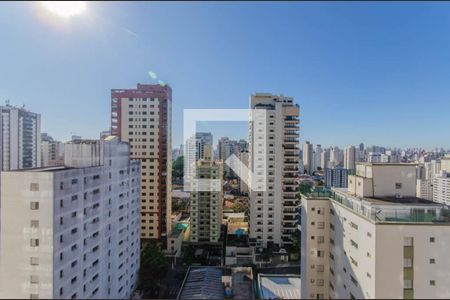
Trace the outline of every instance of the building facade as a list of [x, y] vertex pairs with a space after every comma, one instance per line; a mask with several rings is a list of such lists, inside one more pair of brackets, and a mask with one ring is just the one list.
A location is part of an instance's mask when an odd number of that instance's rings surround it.
[[211, 242], [216, 243], [220, 240], [223, 209], [223, 193], [222, 189], [223, 181], [223, 166], [222, 162], [200, 160], [196, 162], [196, 179], [207, 179], [219, 181], [219, 189], [207, 191], [195, 191], [195, 185], [190, 197], [190, 242]]
[[314, 162], [313, 145], [308, 141], [307, 140], [303, 146], [303, 161], [304, 169], [307, 174], [312, 174], [313, 170], [314, 171], [313, 167]]
[[415, 197], [415, 164], [356, 164], [356, 175], [349, 175], [348, 189], [339, 189], [302, 195], [301, 219], [302, 225], [301, 273], [302, 277], [301, 298], [333, 299], [342, 298], [362, 299], [379, 298], [401, 299], [426, 298], [450, 298], [450, 278], [447, 276], [450, 262], [447, 258], [447, 242], [450, 231], [449, 207]]
[[41, 166], [43, 167], [63, 165], [64, 161], [63, 152], [63, 146], [61, 142], [55, 140], [50, 136], [46, 133], [41, 133]]
[[441, 176], [435, 177], [433, 180], [433, 199], [431, 199], [435, 202], [442, 203], [448, 205], [450, 205], [450, 174], [445, 171], [443, 171]]
[[325, 169], [325, 186], [329, 188], [333, 187], [342, 188], [346, 188], [348, 183], [348, 173], [349, 173], [347, 169], [341, 167], [337, 167], [335, 168], [329, 168]]
[[128, 142], [131, 148], [131, 157], [141, 161], [141, 235], [143, 241], [149, 239], [160, 239], [166, 237], [171, 231], [171, 193], [172, 157], [171, 132], [172, 92], [169, 86], [145, 84], [138, 84], [136, 89], [115, 89], [111, 91], [111, 106], [112, 110], [111, 121], [111, 129], [112, 135], [118, 136], [121, 141]]
[[[298, 153], [299, 141], [299, 106], [295, 104], [292, 97], [288, 97], [269, 94], [256, 93], [250, 97], [250, 108], [264, 111], [266, 123], [258, 126], [264, 126], [266, 130], [266, 138], [261, 140], [253, 139], [254, 135], [258, 136], [254, 124], [249, 123], [249, 162], [250, 170], [258, 176], [265, 172], [266, 191], [250, 190], [250, 238], [255, 239], [257, 247], [266, 247], [270, 244], [287, 245], [292, 243], [291, 238], [297, 227], [296, 210], [298, 203], [296, 196], [296, 186], [295, 179], [298, 173], [299, 159]], [[265, 154], [261, 152], [265, 149]], [[263, 161], [266, 163], [258, 163]]]
[[26, 168], [41, 167], [41, 126], [40, 115], [26, 110], [23, 108], [16, 107], [8, 104], [5, 106], [0, 106], [0, 138], [1, 170], [14, 170]]
[[[81, 140], [64, 145], [71, 157], [66, 157], [67, 166], [39, 168], [2, 172], [1, 217], [2, 239], [0, 246], [0, 298], [54, 299], [59, 298], [106, 298], [129, 299], [136, 287], [140, 260], [139, 208], [140, 188], [140, 166], [138, 161], [130, 161], [129, 146], [112, 137], [103, 142]], [[82, 151], [89, 148], [90, 152]]]
[[355, 168], [355, 164], [357, 160], [357, 155], [356, 148], [353, 146], [348, 146], [344, 148], [344, 168], [348, 170], [354, 170]]

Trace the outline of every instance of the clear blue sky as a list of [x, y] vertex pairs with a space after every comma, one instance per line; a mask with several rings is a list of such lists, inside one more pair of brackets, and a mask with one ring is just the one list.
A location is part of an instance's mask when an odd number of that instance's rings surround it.
[[187, 108], [248, 108], [248, 96], [254, 92], [270, 92], [293, 96], [301, 107], [301, 139], [325, 145], [339, 145], [364, 143], [397, 146], [450, 147], [450, 3], [373, 3], [361, 2], [337, 3], [271, 2], [213, 3], [89, 3], [87, 13], [65, 21], [45, 12], [39, 3], [0, 3], [0, 103], [9, 98], [13, 104], [25, 104], [28, 109], [42, 114], [42, 129], [58, 139], [67, 140], [72, 132], [88, 138], [97, 137], [100, 131], [109, 129], [110, 88], [132, 88], [138, 83], [152, 82], [147, 72], [152, 71], [173, 87], [174, 146], [180, 145], [182, 137], [182, 109]]

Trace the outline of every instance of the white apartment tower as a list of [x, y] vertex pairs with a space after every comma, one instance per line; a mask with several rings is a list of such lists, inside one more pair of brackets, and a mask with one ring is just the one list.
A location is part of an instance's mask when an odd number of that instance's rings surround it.
[[302, 195], [301, 222], [301, 248], [302, 298], [331, 299], [379, 299], [386, 298], [395, 299], [450, 298], [450, 279], [448, 272], [450, 265], [448, 258], [448, 238], [450, 234], [450, 212], [447, 206], [415, 197], [416, 165], [410, 164], [356, 163], [356, 175], [348, 175], [348, 189], [334, 189]]
[[[249, 155], [248, 150], [242, 150], [239, 154], [238, 156], [239, 160], [243, 163], [245, 167], [248, 167], [249, 163], [248, 164], [248, 159]], [[239, 182], [240, 192], [246, 194], [250, 193], [249, 192], [249, 188], [246, 182], [240, 178], [238, 178]], [[246, 172], [242, 169], [241, 168], [240, 174], [244, 174]]]
[[321, 161], [322, 157], [322, 153], [323, 151], [321, 145], [317, 144], [315, 149], [313, 157], [313, 171], [315, 171], [320, 167], [321, 169], [322, 163]]
[[115, 89], [111, 91], [111, 134], [119, 137], [121, 141], [128, 142], [131, 148], [131, 157], [141, 161], [141, 237], [144, 243], [147, 239], [158, 239], [165, 238], [171, 231], [171, 207], [172, 157], [171, 133], [172, 92], [170, 87], [157, 84], [138, 84], [136, 89]]
[[448, 205], [450, 205], [450, 172], [443, 171], [441, 175], [442, 176], [435, 177], [433, 180], [433, 198], [432, 200], [436, 202], [441, 203]]
[[5, 106], [0, 106], [0, 169], [5, 170], [14, 170], [26, 168], [41, 167], [41, 132], [40, 115], [26, 110], [23, 108], [15, 107], [8, 104]]
[[330, 150], [327, 148], [326, 148], [322, 151], [321, 158], [321, 165], [322, 170], [324, 170], [329, 167], [330, 161]]
[[356, 148], [353, 146], [348, 146], [344, 148], [344, 168], [348, 170], [354, 170], [355, 168], [355, 163], [357, 160], [357, 155]]
[[[288, 97], [262, 93], [257, 93], [250, 97], [250, 108], [265, 111], [266, 127], [266, 139], [259, 141], [255, 144], [253, 137], [256, 133], [252, 131], [256, 128], [249, 123], [249, 169], [255, 172], [265, 172], [266, 178], [266, 191], [250, 191], [250, 238], [255, 239], [258, 247], [266, 247], [269, 243], [281, 245], [291, 244], [290, 238], [297, 228], [296, 211], [298, 204], [296, 197], [296, 186], [295, 179], [298, 173], [299, 159], [298, 155], [299, 123], [299, 106], [295, 104], [292, 97]], [[257, 160], [265, 159], [266, 169], [259, 171]], [[265, 148], [265, 153], [260, 152]]]
[[2, 172], [1, 208], [0, 279], [0, 298], [54, 299], [59, 298], [106, 298], [129, 299], [136, 287], [140, 260], [139, 207], [140, 199], [140, 166], [138, 161], [130, 161], [129, 145], [118, 141], [116, 137], [111, 137], [102, 142], [82, 140], [66, 144], [66, 166], [37, 168]]
[[313, 145], [308, 141], [307, 140], [303, 146], [303, 159], [304, 169], [307, 173], [308, 174], [312, 174], [313, 170], [314, 172], [313, 166], [314, 162]]
[[196, 179], [201, 179], [220, 180], [220, 189], [208, 191], [196, 191], [194, 187], [190, 197], [190, 242], [209, 242], [216, 243], [220, 240], [223, 211], [223, 193], [222, 189], [223, 173], [223, 162], [200, 160], [196, 162]]

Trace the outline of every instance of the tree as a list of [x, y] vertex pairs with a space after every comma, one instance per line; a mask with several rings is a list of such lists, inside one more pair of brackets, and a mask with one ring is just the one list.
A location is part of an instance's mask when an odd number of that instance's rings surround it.
[[245, 212], [246, 208], [245, 207], [241, 202], [237, 201], [235, 201], [231, 208], [232, 208], [234, 212], [238, 213]]
[[184, 156], [180, 156], [173, 162], [172, 167], [172, 172], [173, 178], [182, 178], [184, 174]]
[[304, 194], [308, 194], [312, 192], [313, 188], [313, 186], [309, 183], [305, 181], [301, 183], [300, 182], [299, 189], [300, 193]]
[[156, 245], [152, 244], [147, 244], [141, 252], [140, 282], [140, 286], [144, 294], [144, 298], [157, 298], [159, 293], [159, 289], [162, 281], [166, 274], [168, 269], [168, 263], [164, 255]]

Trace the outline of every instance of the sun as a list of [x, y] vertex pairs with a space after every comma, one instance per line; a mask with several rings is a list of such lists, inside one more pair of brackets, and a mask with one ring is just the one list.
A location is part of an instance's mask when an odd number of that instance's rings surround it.
[[44, 6], [48, 11], [57, 15], [64, 18], [69, 18], [83, 13], [86, 9], [86, 1], [41, 1]]

